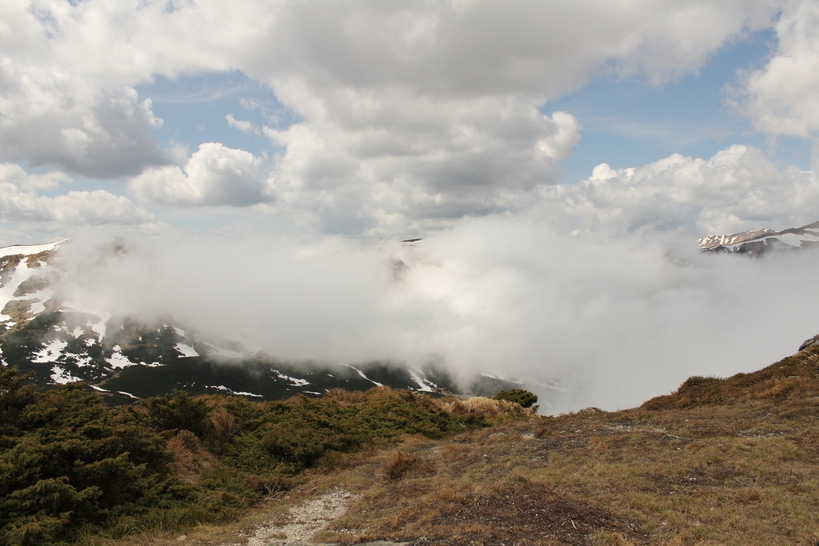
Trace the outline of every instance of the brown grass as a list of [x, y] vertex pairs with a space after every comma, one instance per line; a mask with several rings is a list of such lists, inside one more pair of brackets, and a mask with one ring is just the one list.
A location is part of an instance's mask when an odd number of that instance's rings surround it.
[[[457, 544], [716, 545], [817, 545], [819, 537], [819, 347], [813, 347], [753, 374], [743, 374], [726, 379], [691, 378], [674, 394], [653, 399], [639, 408], [609, 413], [592, 408], [562, 416], [508, 421], [500, 425], [437, 441], [408, 435], [397, 449], [333, 456], [305, 474], [283, 502], [269, 503], [249, 513], [243, 525], [252, 526], [269, 514], [337, 486], [358, 495], [350, 510], [315, 539], [347, 545], [368, 540], [421, 541], [417, 544]], [[241, 524], [206, 538], [192, 530], [187, 544], [243, 543], [236, 533]], [[487, 403], [442, 399], [434, 402], [453, 411], [493, 411]], [[346, 403], [355, 403], [361, 395], [336, 394]]]
[[381, 466], [380, 473], [386, 478], [390, 480], [399, 480], [408, 475], [415, 475], [415, 476], [434, 473], [434, 469], [430, 463], [422, 459], [411, 453], [404, 453], [399, 450], [394, 453], [392, 457]]
[[527, 419], [535, 416], [535, 410], [531, 408], [522, 408], [520, 405], [503, 400], [496, 400], [484, 397], [475, 397], [464, 400], [459, 400], [455, 398], [429, 399], [440, 409], [454, 415], [469, 415], [487, 419], [492, 422], [510, 418], [522, 418]]
[[237, 428], [237, 421], [233, 414], [223, 406], [220, 405], [211, 410], [208, 418], [210, 426], [211, 437], [215, 443], [214, 448], [217, 453], [223, 453], [225, 448], [232, 438]]
[[197, 482], [201, 473], [205, 470], [212, 468], [216, 460], [214, 456], [202, 449], [199, 440], [195, 434], [187, 430], [182, 430], [174, 437], [169, 440], [166, 449], [173, 459], [172, 467], [182, 480], [191, 483]]

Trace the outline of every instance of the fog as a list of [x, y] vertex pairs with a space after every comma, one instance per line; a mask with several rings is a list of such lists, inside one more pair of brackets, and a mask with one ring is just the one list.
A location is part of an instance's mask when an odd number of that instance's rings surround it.
[[465, 386], [480, 372], [519, 381], [539, 395], [543, 413], [557, 413], [593, 406], [608, 410], [634, 406], [654, 396], [671, 392], [690, 375], [722, 376], [753, 371], [795, 352], [803, 340], [819, 332], [815, 316], [819, 285], [816, 280], [819, 253], [806, 251], [753, 259], [741, 256], [699, 254], [695, 239], [685, 232], [637, 231], [618, 236], [593, 232], [574, 235], [533, 215], [472, 219], [413, 244], [395, 242], [375, 244], [335, 237], [271, 234], [240, 227], [217, 234], [193, 236], [171, 231], [160, 237], [128, 234], [112, 237], [109, 231], [83, 233], [62, 249], [62, 295], [76, 308], [134, 314], [147, 318], [168, 314], [207, 333], [237, 339], [248, 347], [282, 358], [348, 363], [377, 360], [420, 366], [433, 362], [442, 364]]

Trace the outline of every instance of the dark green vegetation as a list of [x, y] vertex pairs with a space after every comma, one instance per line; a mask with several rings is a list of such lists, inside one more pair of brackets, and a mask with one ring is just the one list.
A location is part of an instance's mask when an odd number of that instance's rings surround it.
[[194, 397], [181, 390], [119, 408], [109, 408], [98, 393], [90, 393], [78, 382], [42, 392], [15, 369], [0, 369], [0, 544], [69, 543], [84, 535], [120, 536], [147, 528], [173, 529], [201, 522], [229, 521], [263, 497], [289, 488], [298, 481], [301, 471], [328, 457], [372, 446], [388, 446], [405, 434], [435, 438], [488, 425], [493, 419], [464, 409], [462, 404], [453, 412], [445, 401], [403, 391], [380, 388], [358, 393], [335, 390], [316, 400], [301, 395], [284, 401], [254, 403], [239, 397], [210, 396]]
[[525, 408], [533, 407], [536, 412], [539, 406], [534, 405], [538, 400], [538, 396], [528, 390], [520, 389], [513, 389], [511, 390], [505, 390], [500, 392], [493, 397], [496, 400], [503, 400], [516, 403]]
[[[206, 357], [177, 358], [160, 366], [133, 366], [120, 371], [109, 379], [98, 384], [109, 391], [124, 391], [139, 397], [147, 397], [163, 395], [172, 389], [180, 389], [196, 395], [219, 393], [219, 386], [225, 386], [235, 393], [248, 393], [248, 397], [263, 400], [275, 400], [287, 398], [299, 393], [314, 397], [334, 388], [340, 388], [351, 391], [364, 391], [373, 387], [376, 381], [392, 388], [418, 388], [418, 384], [405, 368], [378, 363], [370, 363], [356, 366], [372, 380], [365, 379], [353, 368], [342, 366], [289, 364], [268, 359], [252, 357], [239, 360], [218, 360]], [[451, 381], [445, 376], [438, 385], [451, 388]]]

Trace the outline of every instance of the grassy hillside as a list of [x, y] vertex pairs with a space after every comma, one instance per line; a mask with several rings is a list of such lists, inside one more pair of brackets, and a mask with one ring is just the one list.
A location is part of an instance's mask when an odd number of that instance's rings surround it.
[[455, 401], [382, 388], [356, 393], [334, 390], [317, 400], [299, 396], [283, 401], [254, 403], [240, 397], [210, 396], [193, 397], [181, 390], [121, 408], [109, 408], [98, 393], [89, 393], [81, 382], [41, 391], [15, 369], [0, 368], [0, 543], [28, 545], [53, 544], [126, 535], [160, 529], [180, 529], [200, 522], [231, 521], [263, 498], [286, 491], [300, 482], [301, 473], [322, 461], [333, 460], [345, 453], [393, 445], [404, 434], [441, 438], [509, 419], [525, 418], [532, 412], [509, 402], [491, 401], [496, 411], [490, 414]]
[[[651, 399], [641, 407], [613, 413], [590, 409], [562, 416], [512, 421], [441, 438], [405, 436], [398, 445], [324, 459], [300, 475], [301, 482], [290, 491], [252, 509], [237, 522], [226, 526], [202, 525], [185, 531], [184, 542], [190, 544], [273, 544], [294, 538], [299, 521], [311, 521], [309, 515], [321, 502], [326, 507], [344, 506], [319, 517], [313, 540], [347, 544], [379, 539], [424, 544], [784, 544], [819, 545], [819, 348], [810, 348], [760, 371], [724, 379], [694, 377], [685, 382], [676, 393]], [[179, 531], [121, 539], [118, 544], [172, 544], [183, 538]]]
[[[97, 471], [121, 477], [117, 495], [127, 495], [133, 486], [154, 492], [152, 504], [134, 498], [127, 510], [104, 504], [106, 490], [92, 494], [75, 484], [76, 496], [98, 499], [90, 513], [78, 499], [73, 515], [30, 513], [27, 525], [52, 525], [65, 538], [85, 545], [208, 544], [275, 544], [298, 539], [349, 544], [382, 539], [420, 544], [818, 544], [819, 531], [819, 348], [811, 348], [754, 373], [724, 379], [693, 377], [674, 393], [649, 400], [641, 407], [613, 413], [590, 409], [555, 417], [530, 418], [518, 405], [484, 399], [461, 402], [381, 389], [362, 394], [337, 391], [321, 399], [294, 398], [288, 401], [254, 404], [238, 398], [190, 397], [177, 393], [109, 413], [100, 423], [88, 424], [102, 405], [89, 398], [76, 398], [86, 421], [72, 421], [72, 434], [97, 435], [112, 426], [130, 447], [127, 460], [112, 450], [114, 462], [66, 465], [81, 477]], [[47, 397], [74, 397], [71, 386], [44, 395], [33, 407], [14, 414], [29, 394], [18, 389], [2, 410], [35, 431], [34, 422], [61, 422]], [[35, 460], [56, 436], [43, 430], [32, 437], [14, 433], [20, 447], [3, 447], [3, 480], [22, 475], [7, 469], [22, 459]], [[5, 522], [6, 541], [20, 537], [23, 527]], [[0, 514], [10, 514], [9, 503], [18, 498], [5, 492]], [[54, 500], [38, 504], [58, 511]], [[45, 480], [45, 463], [36, 472]], [[141, 429], [137, 438], [126, 432]], [[64, 432], [60, 441], [73, 441]]]

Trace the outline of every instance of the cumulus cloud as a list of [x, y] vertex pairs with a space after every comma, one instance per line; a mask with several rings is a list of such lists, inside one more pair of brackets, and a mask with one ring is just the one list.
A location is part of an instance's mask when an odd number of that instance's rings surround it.
[[37, 190], [52, 189], [59, 183], [67, 182], [71, 179], [61, 173], [51, 173], [44, 175], [28, 175], [18, 165], [2, 164], [0, 168], [0, 212], [5, 221], [12, 221], [41, 223], [46, 222], [57, 223], [64, 226], [72, 226], [113, 224], [118, 225], [155, 223], [155, 218], [149, 212], [133, 204], [129, 199], [100, 190], [91, 192], [83, 191], [73, 191], [53, 197], [38, 195]]
[[161, 123], [153, 116], [150, 100], [139, 101], [135, 90], [130, 87], [104, 88], [71, 72], [69, 67], [31, 65], [21, 59], [10, 59], [6, 55], [0, 62], [0, 161], [24, 161], [33, 166], [51, 166], [71, 173], [100, 178], [113, 178], [137, 174], [147, 166], [169, 163], [158, 149], [150, 133], [151, 128]]
[[245, 134], [250, 133], [260, 134], [260, 129], [256, 125], [249, 121], [245, 120], [236, 120], [233, 114], [231, 112], [225, 116], [229, 126], [234, 128]]
[[787, 2], [775, 27], [778, 40], [776, 51], [762, 68], [747, 72], [744, 76], [743, 86], [734, 90], [740, 109], [752, 119], [758, 129], [774, 135], [790, 135], [802, 137], [814, 137], [819, 131], [819, 1]]
[[537, 110], [545, 101], [580, 86], [603, 65], [620, 75], [641, 75], [657, 85], [699, 68], [721, 45], [750, 29], [767, 24], [772, 14], [768, 3], [632, 3], [625, 5], [591, 2], [587, 6], [517, 3], [413, 4], [386, 8], [363, 2], [354, 9], [339, 5], [317, 11], [301, 3], [282, 10], [261, 51], [287, 50], [291, 55], [251, 59], [247, 72], [270, 83], [280, 101], [300, 115], [304, 121], [285, 130], [266, 130], [273, 142], [285, 148], [273, 173], [282, 196], [281, 207], [288, 205], [326, 230], [376, 235], [403, 230], [407, 235], [436, 231], [465, 215], [519, 210], [535, 186], [554, 184], [558, 179], [558, 160], [566, 159], [580, 140], [580, 126], [570, 113], [559, 112], [544, 118]]
[[184, 171], [175, 165], [151, 169], [132, 179], [129, 184], [130, 191], [141, 200], [156, 204], [186, 206], [227, 206], [242, 207], [272, 200], [273, 196], [260, 168], [262, 160], [245, 151], [226, 147], [217, 143], [202, 143], [199, 148], [187, 161]]
[[676, 154], [642, 167], [614, 170], [607, 164], [598, 165], [589, 179], [573, 186], [550, 187], [542, 190], [537, 212], [577, 231], [608, 229], [616, 233], [627, 233], [643, 228], [653, 231], [680, 231], [691, 237], [695, 237], [768, 227], [779, 229], [803, 225], [819, 220], [819, 182], [815, 173], [792, 167], [780, 170], [757, 149], [749, 146], [735, 145], [721, 151], [709, 159], [691, 158]]
[[72, 180], [70, 176], [62, 172], [56, 171], [49, 172], [42, 174], [32, 174], [28, 173], [18, 165], [9, 163], [0, 163], [0, 183], [12, 184], [23, 190], [54, 190], [58, 188], [60, 184], [68, 183]]
[[[170, 204], [248, 204], [250, 197], [197, 195], [198, 182], [191, 182], [156, 150], [148, 129], [157, 124], [149, 103], [136, 96], [133, 87], [158, 75], [170, 78], [199, 73], [238, 70], [268, 85], [299, 122], [289, 128], [267, 128], [267, 134], [283, 149], [272, 175], [282, 198], [274, 210], [327, 230], [376, 235], [400, 228], [407, 232], [439, 229], [460, 216], [518, 209], [535, 185], [557, 182], [558, 161], [567, 157], [579, 140], [579, 126], [569, 112], [542, 116], [538, 111], [547, 100], [578, 88], [601, 70], [617, 77], [639, 77], [659, 85], [701, 68], [723, 44], [770, 24], [777, 2], [738, 0], [685, 2], [644, 0], [619, 4], [598, 0], [569, 4], [514, 2], [413, 2], [392, 4], [363, 0], [341, 4], [237, 1], [229, 5], [155, 1], [71, 4], [56, 0], [46, 0], [33, 5], [5, 4], [0, 14], [10, 30], [3, 39], [0, 141], [6, 160], [56, 165], [65, 171], [99, 177], [131, 176], [161, 165], [134, 184], [150, 199]], [[229, 115], [228, 122], [244, 132], [255, 128]], [[167, 181], [170, 189], [160, 190], [159, 180]]]
[[[683, 3], [668, 1], [644, 1], [617, 3], [596, 0], [562, 4], [515, 1], [498, 4], [479, 2], [381, 4], [368, 0], [334, 5], [305, 3], [276, 5], [274, 19], [261, 15], [260, 24], [272, 24], [264, 36], [265, 46], [247, 61], [250, 71], [270, 78], [275, 87], [293, 77], [315, 88], [376, 89], [394, 87], [410, 89], [419, 94], [446, 97], [514, 95], [550, 97], [578, 87], [604, 63], [614, 63], [613, 68], [624, 74], [640, 73], [659, 84], [700, 68], [718, 48], [744, 31], [768, 25], [776, 4], [766, 1], [699, 1]], [[277, 57], [269, 51], [286, 51], [289, 55]]]
[[[540, 184], [552, 183], [559, 174], [558, 159], [565, 159], [580, 139], [579, 125], [574, 117], [562, 111], [546, 117], [530, 104], [513, 99], [479, 99], [455, 101], [428, 100], [402, 96], [360, 102], [358, 114], [342, 118], [337, 115], [315, 118], [279, 131], [266, 128], [266, 133], [276, 145], [287, 147], [274, 169], [275, 185], [282, 199], [280, 210], [285, 213], [307, 211], [325, 231], [360, 232], [377, 235], [399, 231], [410, 234], [438, 228], [465, 214], [484, 214], [501, 210], [520, 210], [531, 198], [531, 191]], [[315, 110], [339, 113], [340, 107], [324, 104], [324, 99], [316, 98]], [[346, 93], [331, 98], [333, 102], [347, 103], [358, 99]]]

